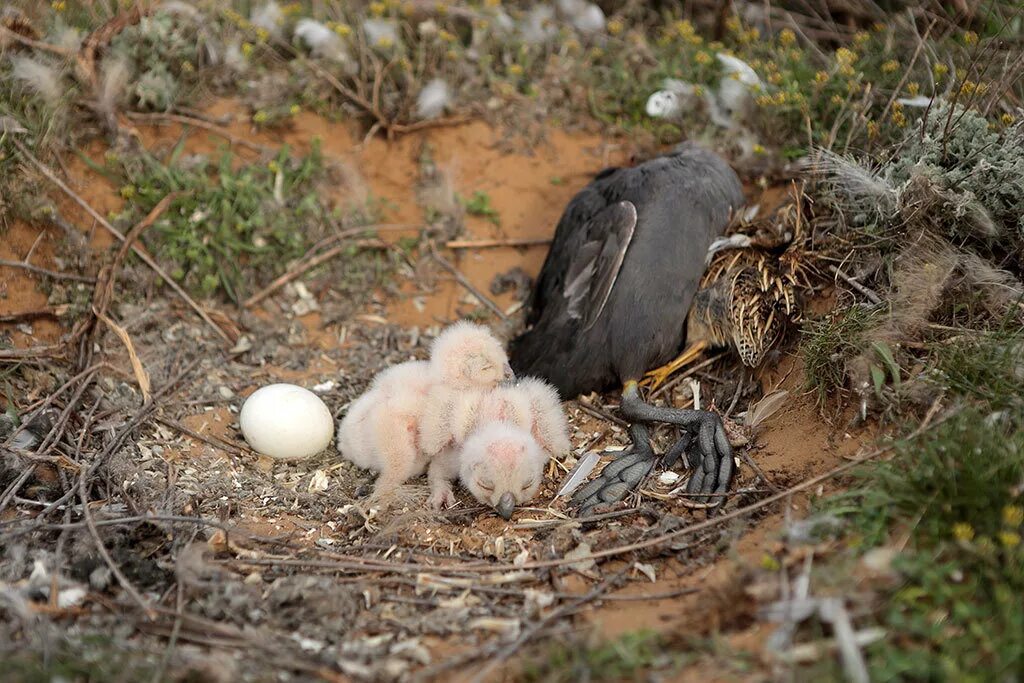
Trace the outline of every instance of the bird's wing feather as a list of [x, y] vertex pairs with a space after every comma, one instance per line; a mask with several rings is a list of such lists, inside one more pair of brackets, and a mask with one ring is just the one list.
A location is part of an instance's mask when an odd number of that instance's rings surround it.
[[595, 263], [593, 276], [589, 290], [589, 301], [585, 311], [583, 322], [584, 331], [592, 327], [603, 310], [618, 276], [637, 224], [637, 212], [634, 204], [628, 201], [622, 201], [610, 206], [592, 219], [594, 232], [605, 235], [602, 247]]

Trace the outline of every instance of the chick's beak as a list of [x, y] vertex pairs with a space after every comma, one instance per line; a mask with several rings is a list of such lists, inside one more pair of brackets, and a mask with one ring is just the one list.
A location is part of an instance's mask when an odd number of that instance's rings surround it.
[[515, 375], [510, 363], [506, 362], [503, 367], [504, 373], [504, 378], [507, 380], [515, 380]]
[[512, 493], [504, 493], [501, 497], [495, 509], [502, 518], [506, 520], [510, 519], [515, 507], [515, 500]]

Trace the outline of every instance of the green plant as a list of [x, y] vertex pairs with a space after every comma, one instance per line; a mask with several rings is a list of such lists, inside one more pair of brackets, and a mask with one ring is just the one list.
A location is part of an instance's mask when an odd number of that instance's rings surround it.
[[804, 362], [804, 369], [807, 385], [817, 391], [819, 403], [823, 406], [830, 395], [842, 390], [846, 382], [847, 362], [863, 351], [864, 334], [878, 313], [859, 305], [835, 311], [820, 319], [807, 322], [801, 330], [803, 337], [799, 348]]
[[591, 645], [568, 645], [559, 643], [552, 646], [545, 653], [526, 664], [517, 679], [524, 683], [569, 683], [582, 680], [603, 681], [617, 681], [632, 680], [644, 670], [649, 668], [662, 658], [662, 638], [655, 632], [643, 630], [627, 633], [618, 638]]
[[496, 226], [500, 226], [500, 216], [497, 210], [492, 207], [490, 196], [484, 191], [476, 190], [468, 200], [462, 200], [466, 210], [470, 215], [483, 217]]
[[302, 255], [312, 236], [321, 230], [327, 215], [317, 196], [316, 185], [322, 163], [318, 145], [305, 158], [291, 159], [285, 146], [270, 162], [237, 165], [232, 155], [225, 151], [216, 165], [201, 159], [181, 160], [183, 145], [179, 143], [165, 164], [148, 154], [132, 160], [115, 160], [113, 172], [122, 184], [121, 192], [127, 201], [127, 218], [133, 221], [142, 217], [171, 191], [179, 194], [144, 238], [160, 257], [174, 264], [171, 274], [205, 296], [220, 290], [237, 302], [252, 279], [280, 272], [288, 261]]

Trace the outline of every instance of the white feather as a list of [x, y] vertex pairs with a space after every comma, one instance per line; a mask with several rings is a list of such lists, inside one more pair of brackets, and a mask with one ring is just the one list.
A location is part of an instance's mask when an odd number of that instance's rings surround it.
[[900, 98], [896, 101], [902, 105], [915, 108], [927, 108], [931, 102], [933, 98], [921, 95], [910, 98]]
[[388, 42], [392, 45], [398, 44], [398, 29], [395, 21], [380, 19], [368, 19], [363, 22], [363, 30], [368, 43], [372, 46]]
[[314, 56], [323, 57], [343, 64], [349, 61], [349, 54], [343, 41], [340, 36], [324, 24], [308, 18], [303, 18], [296, 23], [295, 30], [295, 35], [308, 46]]
[[648, 115], [655, 118], [671, 118], [680, 114], [683, 108], [679, 97], [675, 92], [667, 90], [660, 90], [652, 94], [648, 99], [645, 106], [645, 110]]
[[576, 465], [570, 473], [556, 495], [559, 496], [566, 496], [570, 495], [584, 482], [600, 461], [600, 454], [594, 451], [590, 451], [580, 458]]
[[549, 5], [544, 4], [535, 6], [523, 17], [519, 24], [519, 31], [523, 41], [529, 44], [537, 44], [549, 41], [558, 32], [555, 24], [554, 9]]
[[280, 34], [280, 27], [284, 18], [284, 14], [279, 4], [271, 0], [251, 11], [250, 22], [255, 26], [263, 29], [275, 36]]
[[131, 66], [125, 59], [106, 59], [102, 64], [102, 77], [100, 91], [98, 97], [98, 104], [103, 111], [111, 113], [115, 110], [117, 104], [120, 100], [131, 75]]
[[21, 81], [29, 88], [37, 93], [49, 104], [53, 105], [59, 101], [64, 90], [61, 84], [61, 74], [55, 67], [28, 57], [15, 56], [11, 58], [12, 68], [12, 76], [16, 79]]
[[733, 56], [718, 51], [715, 55], [722, 65], [726, 73], [742, 83], [752, 89], [758, 89], [763, 88], [763, 84], [752, 67], [744, 61]]
[[587, 34], [596, 33], [604, 30], [606, 25], [605, 15], [599, 6], [586, 0], [558, 0], [559, 11], [567, 18], [572, 26], [582, 33]]
[[421, 119], [432, 119], [442, 114], [451, 101], [450, 88], [445, 80], [438, 78], [426, 84], [421, 90], [417, 99], [416, 112]]

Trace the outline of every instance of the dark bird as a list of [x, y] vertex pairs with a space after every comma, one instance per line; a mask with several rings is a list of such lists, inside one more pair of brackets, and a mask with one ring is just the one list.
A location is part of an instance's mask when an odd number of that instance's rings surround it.
[[688, 488], [692, 493], [723, 494], [732, 475], [732, 453], [721, 419], [713, 412], [657, 407], [642, 400], [637, 386], [648, 370], [670, 361], [684, 346], [687, 316], [705, 270], [708, 248], [721, 236], [744, 199], [739, 178], [721, 157], [686, 142], [672, 152], [633, 167], [605, 169], [570, 201], [558, 224], [552, 244], [531, 297], [526, 332], [510, 344], [510, 361], [517, 374], [539, 376], [553, 383], [564, 398], [622, 386], [621, 412], [629, 423], [633, 449], [611, 468], [629, 476], [604, 486], [593, 481], [573, 498], [585, 510], [599, 503], [622, 499], [658, 461], [650, 445], [646, 423], [663, 422], [683, 427], [683, 438], [666, 454], [666, 461], [696, 450], [687, 460], [695, 471]]

